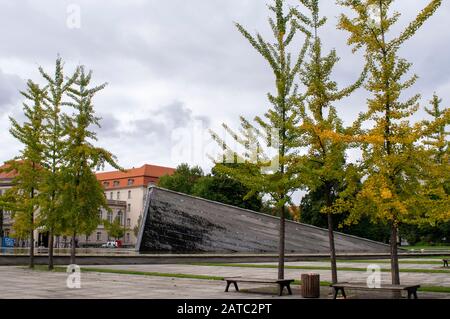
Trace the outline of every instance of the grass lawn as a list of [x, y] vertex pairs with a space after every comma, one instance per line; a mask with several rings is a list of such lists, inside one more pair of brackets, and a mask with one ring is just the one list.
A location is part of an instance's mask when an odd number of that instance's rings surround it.
[[450, 252], [450, 245], [443, 245], [445, 244], [435, 246], [429, 245], [422, 245], [404, 246], [400, 247], [408, 250], [412, 250], [413, 249], [417, 251], [418, 250], [424, 249], [425, 251], [434, 250], [449, 250]]
[[[232, 267], [255, 268], [277, 268], [277, 265], [265, 264], [240, 264], [218, 263], [191, 263], [191, 265], [206, 266], [213, 266]], [[409, 273], [446, 273], [450, 274], [450, 270], [440, 269], [400, 269], [400, 272]], [[285, 268], [288, 269], [313, 270], [331, 270], [331, 268], [327, 266], [298, 266], [286, 265]], [[338, 271], [355, 271], [366, 272], [367, 270], [366, 268], [348, 267], [338, 267]], [[381, 269], [382, 272], [390, 272], [390, 269]]]
[[[443, 265], [443, 262], [440, 260], [399, 260], [400, 265], [401, 264], [421, 264], [428, 265], [426, 264], [433, 265]], [[390, 264], [390, 260], [337, 260], [338, 263], [366, 263], [368, 264], [373, 263]], [[440, 259], [444, 258], [443, 256], [442, 258], [438, 258]], [[321, 261], [324, 262], [324, 260]]]

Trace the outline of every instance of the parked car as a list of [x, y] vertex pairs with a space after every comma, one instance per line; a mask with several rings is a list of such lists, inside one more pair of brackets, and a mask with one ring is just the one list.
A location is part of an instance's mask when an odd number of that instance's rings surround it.
[[101, 247], [104, 248], [117, 248], [118, 246], [117, 242], [115, 241], [108, 241], [108, 242], [102, 245]]

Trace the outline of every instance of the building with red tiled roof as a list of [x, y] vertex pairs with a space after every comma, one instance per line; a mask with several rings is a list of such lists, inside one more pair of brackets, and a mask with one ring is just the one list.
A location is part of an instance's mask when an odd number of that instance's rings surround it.
[[[112, 213], [103, 212], [107, 215], [101, 217], [104, 219], [113, 220], [117, 218], [120, 220], [126, 230], [123, 240], [124, 244], [128, 246], [136, 245], [136, 238], [134, 230], [138, 225], [139, 218], [144, 210], [144, 206], [146, 191], [149, 184], [158, 184], [160, 177], [167, 175], [171, 175], [175, 172], [174, 168], [146, 164], [138, 168], [132, 168], [125, 171], [100, 172], [96, 174], [98, 179], [101, 183], [105, 191], [105, 195], [109, 203], [120, 202], [125, 202], [125, 209], [113, 209]], [[109, 239], [103, 229], [98, 229], [95, 235], [88, 239], [89, 243], [98, 242], [104, 242]]]
[[148, 186], [150, 184], [158, 184], [159, 178], [165, 175], [172, 175], [175, 171], [175, 169], [166, 167], [145, 164], [142, 167], [129, 169], [123, 172], [119, 171], [97, 173], [97, 178], [102, 184], [105, 190], [125, 188]]
[[[125, 234], [121, 240], [125, 246], [133, 246], [136, 242], [136, 238], [134, 230], [138, 224], [139, 216], [143, 213], [146, 190], [149, 184], [157, 184], [160, 178], [165, 175], [172, 175], [176, 170], [172, 168], [146, 164], [141, 167], [128, 169], [124, 171], [100, 172], [96, 173], [97, 178], [104, 188], [108, 204], [111, 209], [111, 213], [104, 210], [99, 211], [101, 219], [112, 221], [119, 219], [125, 230]], [[116, 238], [109, 238], [107, 233], [102, 224], [90, 235], [81, 235], [78, 239], [79, 244], [85, 246], [98, 246], [106, 242]], [[0, 192], [4, 192], [12, 186], [12, 181], [16, 173], [14, 171], [0, 173]], [[66, 247], [66, 239], [55, 238], [55, 243], [60, 247]], [[46, 240], [40, 240], [45, 234], [36, 234], [37, 244]], [[11, 226], [7, 228], [9, 235]], [[0, 169], [6, 167], [4, 164]]]

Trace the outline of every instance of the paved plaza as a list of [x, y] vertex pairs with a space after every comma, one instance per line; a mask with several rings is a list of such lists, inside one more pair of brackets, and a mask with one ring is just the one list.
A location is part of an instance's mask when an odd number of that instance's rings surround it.
[[[121, 298], [148, 298], [152, 299], [161, 298], [194, 299], [244, 299], [249, 298], [266, 299], [277, 298], [274, 288], [262, 287], [258, 284], [244, 285], [240, 287], [244, 292], [224, 292], [225, 283], [217, 280], [194, 279], [93, 272], [81, 272], [81, 289], [69, 289], [66, 284], [67, 274], [63, 272], [50, 272], [39, 270], [30, 270], [24, 267], [12, 266], [1, 266], [0, 271], [0, 280], [1, 286], [7, 288], [0, 291], [0, 298], [98, 298], [102, 299]], [[277, 278], [277, 268], [258, 268], [173, 264], [171, 265], [120, 265], [86, 266], [93, 268], [174, 274], [205, 275], [228, 277], [241, 276], [250, 277]], [[424, 273], [401, 273], [402, 284], [420, 284], [424, 286], [437, 286], [450, 287], [450, 275], [446, 273]], [[316, 270], [286, 269], [286, 278], [299, 279], [301, 274], [310, 272], [319, 273], [322, 281], [330, 281], [330, 270]], [[339, 273], [339, 281], [365, 282], [368, 274], [362, 271], [341, 271]], [[438, 264], [401, 264], [401, 268], [426, 269], [442, 269]], [[368, 293], [359, 292], [349, 296], [356, 298], [386, 298], [386, 293]], [[286, 265], [295, 266], [322, 267], [330, 265], [325, 262], [291, 262]], [[443, 298], [450, 299], [450, 293], [439, 293], [419, 292], [419, 298]], [[369, 263], [340, 263], [339, 267], [365, 268]], [[321, 298], [331, 298], [329, 287], [322, 287]], [[280, 298], [301, 298], [298, 286], [294, 286], [294, 295]], [[383, 271], [381, 280], [385, 283], [389, 283], [391, 274]], [[380, 267], [387, 268], [389, 264], [379, 263]], [[376, 261], [370, 263], [376, 265]]]

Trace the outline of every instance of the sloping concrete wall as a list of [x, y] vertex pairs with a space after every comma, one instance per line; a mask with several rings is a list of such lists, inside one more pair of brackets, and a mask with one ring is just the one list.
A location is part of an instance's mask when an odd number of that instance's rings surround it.
[[[144, 216], [139, 235], [136, 249], [141, 252], [203, 253], [204, 252], [227, 253], [237, 252], [242, 253], [273, 253], [278, 251], [278, 236], [279, 218], [270, 216], [239, 208], [178, 193], [155, 187], [150, 187], [144, 211]], [[327, 230], [304, 224], [286, 221], [286, 253], [329, 253]], [[360, 253], [389, 252], [389, 246], [369, 240], [336, 232], [335, 237], [336, 248], [338, 253]]]

